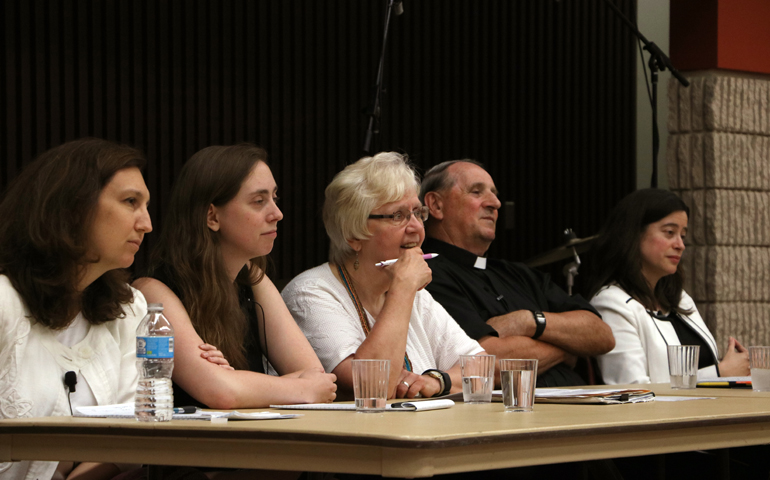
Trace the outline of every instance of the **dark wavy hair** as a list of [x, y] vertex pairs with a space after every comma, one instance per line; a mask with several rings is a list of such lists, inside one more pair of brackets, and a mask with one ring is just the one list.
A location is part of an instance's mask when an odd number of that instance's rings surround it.
[[675, 273], [661, 278], [652, 290], [642, 273], [642, 262], [640, 243], [648, 225], [658, 221], [673, 213], [683, 211], [689, 216], [689, 208], [678, 196], [669, 191], [657, 189], [643, 189], [634, 192], [622, 199], [611, 212], [592, 247], [588, 264], [590, 268], [587, 293], [589, 298], [593, 297], [603, 286], [616, 283], [648, 309], [652, 310], [659, 306], [663, 310], [681, 313], [691, 313], [678, 308], [683, 288], [684, 274], [681, 265]]
[[267, 260], [265, 256], [252, 259], [250, 269], [243, 269], [238, 275], [235, 285], [229, 280], [219, 246], [220, 234], [209, 229], [207, 225], [207, 213], [210, 205], [223, 206], [234, 198], [256, 164], [268, 160], [265, 150], [253, 144], [241, 144], [233, 146], [210, 146], [194, 154], [184, 165], [174, 185], [162, 232], [152, 256], [151, 274], [159, 269], [173, 281], [195, 329], [204, 341], [217, 346], [235, 368], [244, 369], [248, 366], [245, 349], [247, 320], [240, 306], [237, 285], [256, 285], [263, 278]]
[[25, 168], [6, 190], [0, 206], [0, 272], [6, 275], [36, 320], [49, 328], [62, 329], [68, 326], [80, 310], [90, 324], [101, 324], [123, 315], [122, 305], [132, 300], [133, 294], [127, 283], [129, 274], [124, 268], [106, 272], [81, 292], [76, 289], [83, 266], [90, 262], [86, 257], [88, 242], [87, 234], [100, 193], [118, 171], [130, 167], [143, 168], [146, 162], [144, 155], [136, 149], [100, 139], [87, 138], [69, 142], [44, 152]]

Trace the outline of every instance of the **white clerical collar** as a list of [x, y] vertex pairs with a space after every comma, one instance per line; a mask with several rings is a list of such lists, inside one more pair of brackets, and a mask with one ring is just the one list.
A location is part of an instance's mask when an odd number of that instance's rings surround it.
[[474, 268], [481, 269], [486, 269], [487, 262], [487, 258], [483, 257], [477, 257], [476, 261], [474, 265]]

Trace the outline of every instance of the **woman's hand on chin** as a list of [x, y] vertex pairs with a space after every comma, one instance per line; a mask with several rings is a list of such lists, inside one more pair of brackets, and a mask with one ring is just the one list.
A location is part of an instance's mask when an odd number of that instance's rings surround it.
[[401, 285], [405, 286], [413, 291], [419, 291], [432, 281], [432, 272], [426, 261], [422, 258], [423, 252], [418, 246], [414, 248], [405, 249], [399, 257], [397, 262], [389, 266], [383, 267], [391, 278], [391, 286]]

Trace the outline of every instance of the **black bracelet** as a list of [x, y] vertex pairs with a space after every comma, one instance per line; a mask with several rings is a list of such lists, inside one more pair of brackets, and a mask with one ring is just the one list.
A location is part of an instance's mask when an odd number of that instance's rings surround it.
[[447, 395], [450, 391], [452, 386], [451, 378], [448, 373], [437, 369], [428, 369], [421, 374], [424, 375], [429, 375], [439, 380], [442, 387], [443, 387], [441, 391], [433, 395], [435, 397]]

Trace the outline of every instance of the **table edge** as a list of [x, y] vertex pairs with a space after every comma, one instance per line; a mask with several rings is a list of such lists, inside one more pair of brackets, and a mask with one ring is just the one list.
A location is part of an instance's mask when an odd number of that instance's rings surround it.
[[459, 446], [574, 437], [601, 434], [629, 434], [653, 431], [667, 431], [731, 425], [770, 423], [770, 418], [766, 415], [753, 415], [736, 418], [723, 418], [669, 422], [664, 424], [650, 424], [601, 426], [577, 429], [555, 430], [540, 432], [518, 432], [431, 440], [403, 438], [298, 432], [224, 429], [194, 429], [166, 427], [160, 428], [146, 428], [124, 427], [117, 425], [99, 426], [68, 425], [46, 426], [36, 425], [14, 426], [0, 425], [0, 435], [110, 435], [153, 438], [164, 437], [181, 437], [219, 439], [226, 439], [315, 442], [320, 443], [353, 444], [379, 447], [433, 449], [447, 448]]

